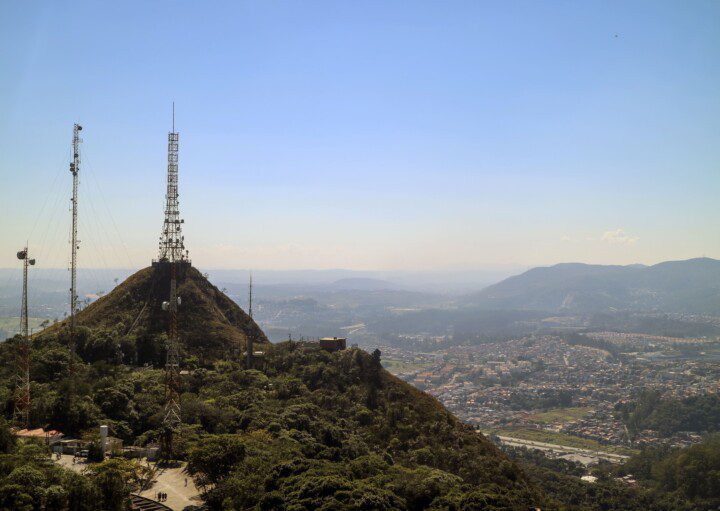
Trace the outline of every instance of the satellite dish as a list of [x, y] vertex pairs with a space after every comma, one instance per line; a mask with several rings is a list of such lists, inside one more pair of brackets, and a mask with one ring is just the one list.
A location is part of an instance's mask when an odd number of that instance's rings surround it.
[[26, 250], [22, 250], [17, 252], [17, 258], [21, 260], [24, 260], [27, 256], [27, 252]]
[[27, 262], [31, 265], [35, 265], [36, 260], [35, 259], [31, 259]]

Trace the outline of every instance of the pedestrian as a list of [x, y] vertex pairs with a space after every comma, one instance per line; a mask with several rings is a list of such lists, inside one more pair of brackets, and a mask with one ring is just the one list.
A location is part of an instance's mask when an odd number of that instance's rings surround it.
[[188, 483], [187, 476], [184, 480], [184, 486], [187, 487]]
[[157, 500], [160, 501], [162, 500], [162, 494], [163, 493], [159, 492], [157, 494]]

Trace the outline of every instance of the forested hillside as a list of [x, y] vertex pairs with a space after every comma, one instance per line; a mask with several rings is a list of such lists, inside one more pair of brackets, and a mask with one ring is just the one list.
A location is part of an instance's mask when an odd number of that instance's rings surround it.
[[[541, 490], [527, 481], [521, 470], [492, 444], [451, 415], [436, 400], [388, 374], [380, 365], [380, 352], [371, 355], [356, 348], [332, 354], [314, 345], [290, 342], [272, 346], [252, 370], [231, 359], [200, 367], [196, 358], [188, 357], [183, 365], [183, 427], [176, 444], [178, 457], [189, 461], [189, 470], [205, 491], [205, 498], [212, 509], [512, 509], [523, 510], [546, 502]], [[71, 436], [90, 437], [100, 423], [109, 424], [112, 434], [130, 444], [145, 445], [159, 439], [164, 390], [160, 366], [137, 367], [115, 356], [116, 340], [106, 331], [81, 330], [77, 361], [71, 374], [65, 335], [48, 333], [34, 339], [31, 359], [33, 375], [31, 425], [58, 429]], [[12, 356], [17, 337], [0, 345], [4, 414], [12, 414]], [[130, 354], [131, 343], [124, 348]]]
[[699, 258], [683, 261], [670, 261], [647, 267], [642, 265], [610, 266], [580, 264], [576, 263], [534, 268], [520, 275], [509, 278], [465, 298], [464, 303], [494, 310], [512, 309], [521, 310], [566, 311], [586, 313], [603, 312], [618, 310], [657, 310], [667, 312], [679, 312], [709, 314], [720, 314], [720, 261], [707, 258]]

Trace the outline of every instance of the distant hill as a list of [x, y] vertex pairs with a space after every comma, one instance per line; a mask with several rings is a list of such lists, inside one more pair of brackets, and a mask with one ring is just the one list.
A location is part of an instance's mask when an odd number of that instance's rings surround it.
[[610, 266], [570, 263], [534, 268], [517, 276], [511, 277], [464, 298], [466, 304], [488, 309], [508, 309], [583, 312], [589, 313], [619, 310], [648, 310], [708, 314], [720, 314], [720, 261], [707, 258], [698, 258], [682, 261], [663, 262], [652, 266], [633, 265], [625, 266]]
[[[178, 327], [181, 344], [187, 354], [197, 355], [201, 360], [209, 360], [232, 356], [243, 350], [250, 334], [260, 344], [269, 342], [260, 328], [238, 305], [213, 285], [195, 267], [188, 267], [178, 275], [178, 295], [181, 299], [178, 317]], [[95, 301], [77, 315], [77, 325], [94, 330], [102, 329], [114, 331], [121, 335], [143, 337], [163, 335], [168, 329], [168, 313], [161, 309], [162, 302], [168, 300], [170, 279], [167, 267], [148, 267], [137, 272], [116, 287], [111, 292]], [[47, 328], [40, 335], [50, 334], [65, 327], [69, 319]]]

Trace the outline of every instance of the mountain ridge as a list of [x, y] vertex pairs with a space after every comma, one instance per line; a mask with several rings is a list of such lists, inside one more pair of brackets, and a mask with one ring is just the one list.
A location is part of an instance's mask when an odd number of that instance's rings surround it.
[[694, 258], [686, 260], [661, 262], [651, 266], [627, 265], [593, 265], [581, 263], [562, 263], [547, 267], [536, 267], [464, 297], [463, 303], [483, 308], [581, 312], [593, 313], [620, 310], [649, 310], [667, 312], [711, 314], [720, 314], [720, 261], [709, 258]]

